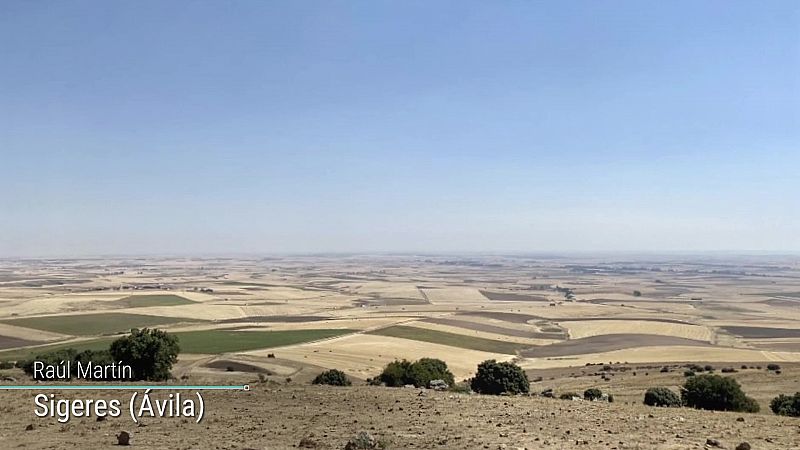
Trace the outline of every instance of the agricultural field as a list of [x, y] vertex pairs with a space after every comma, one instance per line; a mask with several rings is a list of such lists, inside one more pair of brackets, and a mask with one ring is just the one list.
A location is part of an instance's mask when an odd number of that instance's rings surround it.
[[96, 314], [68, 315], [33, 317], [6, 320], [2, 322], [11, 325], [67, 335], [84, 336], [114, 334], [127, 331], [133, 328], [155, 327], [180, 322], [190, 322], [194, 319], [160, 316], [152, 316], [124, 313], [100, 313]]
[[[213, 410], [208, 427], [186, 428], [180, 421], [154, 421], [133, 430], [134, 445], [203, 446], [207, 439], [225, 436], [232, 448], [263, 448], [263, 439], [246, 430], [273, 426], [269, 447], [298, 448], [300, 438], [309, 434], [321, 448], [341, 448], [348, 435], [363, 427], [373, 429], [396, 448], [512, 448], [523, 442], [529, 448], [572, 448], [575, 442], [590, 442], [580, 448], [701, 448], [710, 435], [733, 447], [740, 440], [759, 444], [753, 448], [778, 449], [798, 447], [795, 419], [778, 418], [769, 413], [769, 400], [778, 394], [800, 391], [800, 259], [785, 257], [676, 258], [662, 257], [619, 261], [614, 258], [352, 256], [322, 257], [68, 260], [0, 261], [0, 362], [21, 361], [57, 349], [103, 350], [132, 327], [156, 327], [177, 336], [181, 349], [170, 383], [252, 385], [251, 392], [207, 395]], [[614, 404], [600, 405], [535, 397], [500, 398], [366, 386], [391, 362], [427, 357], [444, 360], [458, 383], [473, 376], [479, 363], [490, 359], [518, 364], [527, 373], [533, 394], [550, 389], [559, 394], [597, 388], [616, 397]], [[644, 390], [656, 385], [678, 390], [690, 365], [706, 367], [736, 379], [761, 407], [761, 413], [739, 422], [740, 413], [712, 413], [690, 410], [654, 411], [640, 404]], [[82, 448], [107, 448], [122, 422], [72, 422], [69, 427], [54, 428], [45, 420], [21, 435], [30, 448], [60, 448], [71, 442]], [[9, 414], [0, 426], [3, 436], [29, 429], [29, 413], [16, 413], [18, 392], [1, 392]], [[324, 369], [340, 369], [354, 382], [352, 388], [313, 387], [310, 382]], [[0, 370], [0, 376], [18, 383], [30, 382], [20, 368]], [[481, 420], [487, 415], [504, 419], [488, 425]], [[308, 415], [311, 405], [327, 414]], [[99, 436], [84, 446], [86, 435]], [[377, 411], [365, 419], [363, 410]]]
[[183, 348], [181, 375], [213, 375], [215, 367], [192, 363], [193, 354], [224, 358], [226, 367], [275, 366], [271, 353], [295, 369], [339, 368], [357, 379], [367, 379], [392, 359], [441, 358], [453, 367], [459, 379], [469, 378], [484, 359], [513, 360], [531, 372], [615, 361], [637, 363], [731, 362], [800, 362], [800, 311], [797, 307], [800, 288], [800, 259], [776, 256], [706, 257], [650, 256], [646, 258], [499, 256], [379, 256], [344, 255], [255, 258], [0, 260], [0, 359], [9, 360], [49, 348], [106, 346], [107, 340], [134, 327], [156, 327], [178, 334]]

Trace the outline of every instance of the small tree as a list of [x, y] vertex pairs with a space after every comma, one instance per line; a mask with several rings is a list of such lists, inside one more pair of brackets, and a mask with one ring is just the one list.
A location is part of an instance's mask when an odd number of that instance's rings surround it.
[[644, 397], [644, 404], [649, 406], [664, 407], [680, 407], [682, 403], [680, 396], [671, 390], [665, 387], [654, 387], [647, 390]]
[[411, 364], [408, 368], [408, 379], [417, 387], [429, 387], [430, 382], [434, 380], [444, 380], [450, 388], [454, 385], [454, 376], [449, 370], [446, 363], [442, 360], [430, 358], [423, 358]]
[[746, 412], [758, 412], [760, 408], [755, 400], [746, 396], [738, 382], [732, 378], [715, 375], [703, 374], [688, 379], [681, 391], [682, 403], [693, 408], [712, 410]]
[[411, 364], [408, 360], [396, 360], [386, 365], [382, 373], [377, 378], [379, 381], [390, 387], [399, 387], [412, 383], [408, 375]]
[[496, 395], [507, 393], [512, 394], [525, 393], [529, 392], [530, 386], [527, 376], [521, 367], [513, 363], [507, 362], [496, 362], [496, 360], [488, 360], [479, 364], [476, 375], [471, 381], [471, 386], [472, 390], [478, 393]]
[[795, 417], [800, 417], [800, 392], [796, 392], [793, 396], [781, 394], [770, 402], [770, 408], [775, 414], [779, 415]]
[[585, 400], [594, 401], [602, 398], [603, 395], [601, 390], [596, 388], [591, 388], [584, 391], [583, 396]]
[[332, 369], [323, 372], [318, 375], [312, 382], [312, 384], [321, 385], [344, 386], [349, 386], [352, 384], [348, 377], [341, 371], [336, 369]]
[[120, 361], [131, 366], [133, 373], [134, 380], [160, 381], [167, 380], [171, 377], [171, 368], [177, 361], [179, 347], [177, 337], [161, 330], [144, 328], [144, 329], [132, 329], [130, 335], [122, 337], [112, 342], [109, 351], [114, 361]]

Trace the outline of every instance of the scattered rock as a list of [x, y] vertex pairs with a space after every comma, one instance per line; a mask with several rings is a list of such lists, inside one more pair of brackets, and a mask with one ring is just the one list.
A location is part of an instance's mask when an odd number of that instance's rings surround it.
[[722, 446], [720, 442], [718, 440], [709, 438], [706, 440], [706, 444], [707, 446], [721, 448]]
[[735, 420], [737, 420], [737, 422], [743, 422], [745, 421], [744, 417], [739, 417]]
[[32, 424], [28, 424], [25, 429], [25, 431], [32, 431], [34, 429], [34, 425]]
[[449, 389], [449, 385], [444, 380], [438, 379], [436, 380], [431, 380], [429, 383], [429, 387], [434, 390], [439, 391], [444, 391], [448, 389]]
[[129, 433], [125, 431], [121, 431], [116, 437], [117, 437], [117, 445], [123, 446], [127, 446], [130, 445], [130, 435]]
[[735, 447], [735, 450], [751, 450], [751, 445], [747, 442], [742, 442]]
[[96, 422], [101, 422], [106, 420], [107, 419], [106, 416], [99, 416], [96, 418]]
[[361, 431], [353, 438], [348, 441], [343, 450], [369, 450], [378, 448], [378, 442], [376, 438], [369, 433], [365, 431]]
[[316, 448], [318, 443], [309, 437], [305, 437], [303, 438], [302, 438], [298, 445], [299, 448]]

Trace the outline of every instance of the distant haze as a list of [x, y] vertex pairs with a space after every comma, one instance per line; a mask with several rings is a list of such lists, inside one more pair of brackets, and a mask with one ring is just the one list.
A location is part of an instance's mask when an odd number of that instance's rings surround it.
[[0, 257], [61, 255], [415, 251], [800, 251], [800, 1], [545, 2], [509, 1], [186, 2], [6, 1], [0, 9]]

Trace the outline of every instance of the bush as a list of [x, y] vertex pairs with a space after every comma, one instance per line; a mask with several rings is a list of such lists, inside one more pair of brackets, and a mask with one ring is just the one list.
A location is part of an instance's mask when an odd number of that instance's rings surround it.
[[571, 400], [576, 397], [580, 398], [580, 395], [576, 393], [572, 392], [566, 392], [568, 393], [563, 393], [559, 395], [559, 399], [564, 400]]
[[[51, 365], [58, 366], [62, 363], [69, 363], [72, 369], [69, 375], [74, 376], [78, 374], [77, 363], [80, 362], [85, 367], [87, 363], [91, 362], [95, 365], [106, 365], [114, 362], [108, 350], [103, 350], [97, 351], [87, 350], [80, 352], [72, 348], [68, 348], [59, 350], [36, 355], [33, 359], [19, 362], [18, 367], [22, 368], [25, 373], [31, 376], [35, 379], [40, 380], [41, 378], [35, 377], [33, 372], [34, 366], [34, 362], [39, 361], [47, 365]], [[115, 378], [108, 377], [104, 380], [115, 380]], [[92, 378], [96, 380], [101, 380], [98, 378]]]
[[584, 391], [583, 396], [584, 400], [594, 401], [602, 398], [603, 395], [601, 390], [596, 388], [591, 388]]
[[14, 362], [6, 361], [1, 361], [0, 364], [0, 370], [13, 369], [15, 366]]
[[439, 379], [443, 380], [450, 386], [454, 386], [454, 376], [449, 370], [445, 362], [438, 359], [428, 358], [423, 358], [413, 363], [406, 360], [397, 360], [387, 364], [383, 371], [375, 380], [388, 386], [393, 387], [399, 387], [407, 385], [412, 385], [423, 388], [429, 386], [430, 381]]
[[31, 376], [36, 380], [44, 380], [41, 378], [34, 376], [34, 363], [39, 361], [47, 365], [59, 366], [61, 362], [74, 361], [78, 352], [72, 348], [67, 348], [36, 355], [33, 359], [18, 362], [18, 366], [27, 374]]
[[692, 377], [696, 375], [694, 371], [690, 370], [685, 370], [683, 375], [685, 376], [683, 377]]
[[751, 398], [746, 396], [738, 382], [732, 378], [718, 375], [698, 375], [687, 380], [681, 390], [681, 397], [684, 405], [700, 409], [745, 412], [758, 412], [760, 408], [757, 402]]
[[431, 381], [436, 380], [442, 380], [449, 386], [453, 386], [455, 383], [453, 374], [449, 370], [446, 363], [442, 360], [430, 358], [423, 358], [409, 365], [408, 372], [409, 384], [413, 384], [417, 387], [429, 387]]
[[647, 390], [644, 397], [644, 404], [649, 406], [664, 407], [680, 407], [682, 403], [680, 396], [671, 390], [665, 387], [654, 387]]
[[721, 372], [724, 373], [734, 373], [738, 372], [735, 368], [731, 367], [728, 367], [721, 369]]
[[793, 396], [781, 394], [770, 402], [770, 408], [775, 414], [785, 416], [800, 417], [800, 392], [796, 392]]
[[379, 381], [390, 387], [401, 387], [407, 384], [411, 384], [408, 374], [411, 362], [404, 360], [396, 360], [386, 365], [382, 373], [377, 378]]
[[643, 294], [638, 290], [634, 290], [633, 292], [633, 296], [638, 297], [639, 297]]
[[472, 390], [478, 393], [496, 395], [507, 393], [512, 394], [525, 393], [529, 393], [530, 385], [527, 376], [521, 367], [513, 363], [507, 362], [501, 362], [499, 363], [494, 360], [488, 360], [479, 364], [476, 375], [470, 382]]
[[352, 384], [348, 377], [341, 371], [336, 369], [332, 369], [323, 372], [316, 376], [312, 382], [312, 384], [319, 385], [345, 386], [349, 386]]
[[766, 366], [768, 371], [776, 371], [781, 369], [781, 367], [777, 364], [769, 364]]
[[177, 337], [161, 330], [144, 328], [144, 329], [132, 329], [130, 335], [122, 337], [112, 342], [109, 351], [114, 361], [121, 361], [131, 366], [134, 380], [159, 381], [168, 380], [171, 376], [171, 368], [177, 361], [179, 347]]

